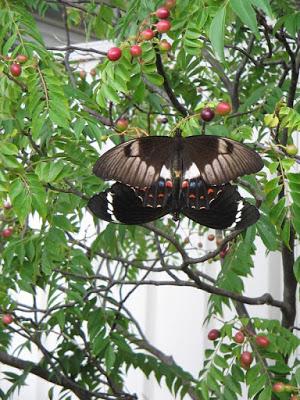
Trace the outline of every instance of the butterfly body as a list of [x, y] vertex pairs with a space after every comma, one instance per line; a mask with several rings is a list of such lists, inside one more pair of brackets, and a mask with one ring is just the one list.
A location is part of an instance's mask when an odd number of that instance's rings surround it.
[[184, 138], [177, 132], [175, 137], [158, 136], [137, 138], [120, 144], [102, 155], [95, 164], [93, 171], [96, 175], [105, 180], [114, 180], [118, 181], [112, 187], [90, 199], [88, 206], [95, 215], [107, 221], [119, 222], [127, 224], [138, 224], [155, 220], [171, 212], [175, 220], [179, 219], [181, 213], [200, 224], [217, 229], [224, 229], [232, 226], [241, 229], [255, 222], [259, 216], [257, 209], [243, 200], [236, 188], [228, 183], [239, 176], [260, 171], [263, 165], [261, 158], [257, 153], [240, 143], [227, 138], [212, 136], [192, 136]]

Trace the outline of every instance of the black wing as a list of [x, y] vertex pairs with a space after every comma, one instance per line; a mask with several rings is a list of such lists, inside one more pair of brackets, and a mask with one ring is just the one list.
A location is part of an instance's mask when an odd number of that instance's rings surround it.
[[183, 155], [183, 180], [187, 180], [201, 178], [207, 183], [214, 185], [218, 185], [228, 182], [246, 174], [250, 174], [258, 172], [264, 166], [260, 155], [246, 146], [236, 141], [226, 138], [214, 136], [192, 136], [188, 137], [184, 140]]
[[174, 152], [174, 139], [169, 137], [161, 136], [153, 136], [135, 139], [121, 144], [104, 153], [97, 161], [93, 169], [95, 175], [105, 180], [116, 180], [134, 187], [149, 187], [161, 177], [164, 179], [171, 179], [171, 159]]
[[88, 207], [95, 216], [106, 221], [126, 224], [130, 225], [141, 224], [155, 220], [169, 213], [170, 211], [170, 200], [161, 206], [156, 204], [156, 208], [149, 206], [143, 206], [143, 201], [137, 194], [136, 190], [127, 185], [117, 182], [108, 189], [92, 197], [88, 202]]
[[228, 184], [220, 188], [218, 196], [212, 201], [211, 201], [209, 209], [198, 209], [185, 207], [181, 210], [183, 214], [194, 221], [202, 225], [215, 229], [228, 229], [235, 230], [244, 229], [253, 224], [258, 220], [260, 215], [258, 209], [244, 200], [240, 195], [235, 186]]

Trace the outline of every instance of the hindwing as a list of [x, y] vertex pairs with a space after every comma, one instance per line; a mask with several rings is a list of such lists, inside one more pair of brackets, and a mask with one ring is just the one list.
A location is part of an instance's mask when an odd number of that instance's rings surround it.
[[187, 203], [182, 209], [182, 213], [189, 218], [198, 223], [207, 227], [220, 230], [227, 229], [235, 230], [244, 229], [253, 224], [258, 220], [260, 215], [258, 209], [244, 200], [238, 192], [236, 187], [226, 183], [223, 187], [219, 187], [219, 191], [217, 197], [212, 200], [208, 208], [200, 209], [190, 208]]
[[141, 224], [155, 220], [167, 214], [171, 211], [170, 202], [165, 202], [167, 203], [160, 207], [143, 206], [143, 201], [138, 195], [135, 189], [127, 185], [117, 182], [103, 192], [95, 195], [88, 201], [88, 207], [95, 216], [106, 221], [126, 224], [130, 225], [137, 224]]

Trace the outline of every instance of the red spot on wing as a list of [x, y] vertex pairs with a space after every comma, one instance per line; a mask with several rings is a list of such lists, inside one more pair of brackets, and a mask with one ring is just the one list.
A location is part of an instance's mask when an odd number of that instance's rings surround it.
[[189, 182], [186, 180], [182, 182], [182, 189], [187, 189], [189, 186]]
[[207, 193], [210, 194], [214, 193], [214, 189], [210, 188], [208, 188]]
[[172, 188], [173, 186], [173, 185], [172, 181], [168, 180], [167, 180], [165, 184], [166, 187], [168, 188]]

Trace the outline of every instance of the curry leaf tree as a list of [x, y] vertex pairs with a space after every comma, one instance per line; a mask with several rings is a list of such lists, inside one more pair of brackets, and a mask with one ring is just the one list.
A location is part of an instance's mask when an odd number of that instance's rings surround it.
[[[300, 279], [300, 259], [294, 256], [300, 232], [300, 176], [296, 169], [300, 159], [294, 141], [300, 128], [300, 109], [298, 84], [300, 61], [300, 6], [298, 0], [161, 0], [76, 0], [0, 0], [0, 211], [1, 247], [0, 308], [2, 318], [0, 334], [0, 362], [17, 369], [4, 372], [10, 387], [6, 393], [0, 389], [0, 398], [7, 399], [25, 384], [29, 375], [34, 374], [52, 383], [48, 398], [111, 399], [137, 399], [136, 394], [128, 392], [124, 384], [128, 367], [139, 369], [147, 377], [151, 374], [176, 397], [198, 399], [239, 399], [247, 389], [247, 399], [299, 399], [300, 369], [294, 355], [299, 343], [295, 322], [298, 283]], [[92, 166], [105, 146], [143, 135], [172, 135], [176, 127], [180, 127], [185, 135], [204, 134], [221, 135], [245, 142], [262, 155], [266, 168], [256, 176], [243, 177], [236, 182], [260, 209], [261, 219], [244, 232], [215, 232], [215, 250], [197, 249], [197, 242], [207, 235], [207, 229], [187, 221], [182, 221], [188, 231], [188, 240], [175, 222], [167, 218], [142, 226], [125, 226], [94, 221], [87, 231], [84, 227], [87, 200], [106, 185], [93, 175]], [[194, 376], [149, 342], [126, 306], [126, 301], [134, 291], [147, 284], [166, 285], [161, 277], [162, 271], [168, 274], [167, 284], [190, 287], [210, 293], [207, 320], [215, 316], [223, 320], [222, 329], [209, 333], [213, 345], [205, 352], [205, 361], [198, 375]], [[268, 292], [258, 297], [244, 295], [244, 278], [252, 275], [257, 237], [263, 242], [266, 252], [282, 252], [283, 290], [278, 299]], [[46, 43], [36, 22], [50, 13], [57, 16], [65, 30], [65, 42], [52, 46]], [[250, 305], [275, 307], [281, 311], [281, 320], [255, 319], [246, 308]], [[72, 57], [77, 50], [93, 59], [96, 67], [86, 72], [78, 58]], [[72, 29], [79, 29], [91, 43], [87, 46], [71, 43]], [[204, 108], [214, 109], [220, 101], [226, 104], [225, 111], [205, 119], [200, 117]], [[214, 278], [203, 273], [203, 264], [212, 261], [218, 263], [218, 273]], [[108, 57], [96, 40], [111, 40], [111, 47], [118, 48]], [[22, 355], [28, 350], [41, 352], [40, 362], [34, 363]], [[223, 316], [226, 306], [234, 310], [235, 317], [228, 322]], [[158, 12], [164, 22], [157, 25], [156, 9], [164, 6], [170, 9]], [[55, 336], [56, 347], [49, 349], [46, 338]], [[46, 306], [39, 303], [41, 292], [47, 299]], [[15, 350], [12, 341], [17, 338], [20, 345]]]

